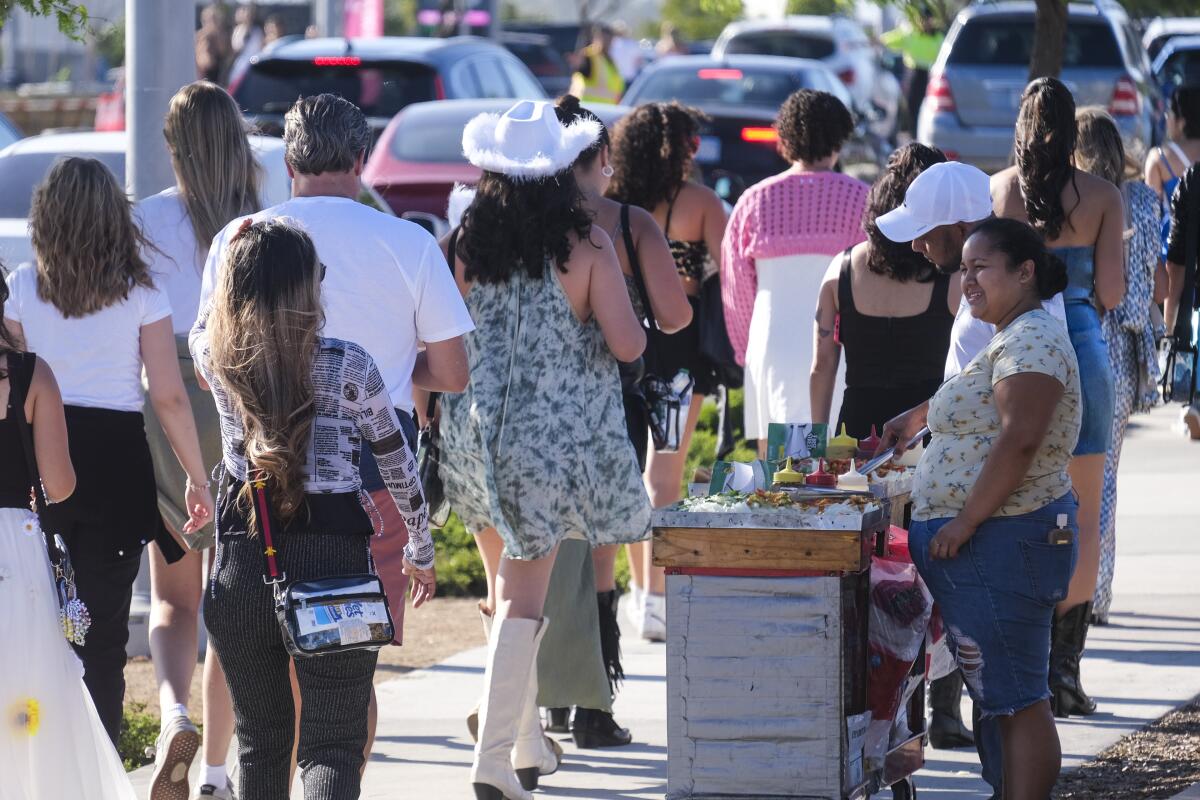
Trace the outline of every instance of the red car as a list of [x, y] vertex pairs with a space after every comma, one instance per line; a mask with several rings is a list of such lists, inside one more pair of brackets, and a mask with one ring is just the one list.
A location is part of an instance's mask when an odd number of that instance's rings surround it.
[[[375, 145], [364, 171], [363, 180], [383, 197], [397, 215], [420, 213], [445, 218], [450, 191], [455, 183], [474, 184], [480, 176], [480, 170], [468, 163], [462, 153], [462, 131], [467, 122], [479, 113], [502, 113], [512, 105], [513, 100], [443, 100], [410, 104], [399, 112], [387, 126]], [[590, 108], [611, 128], [630, 109], [620, 106], [595, 105]]]

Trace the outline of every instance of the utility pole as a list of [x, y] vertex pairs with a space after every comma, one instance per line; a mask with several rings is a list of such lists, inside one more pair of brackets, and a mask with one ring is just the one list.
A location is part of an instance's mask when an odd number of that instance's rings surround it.
[[195, 0], [126, 0], [125, 114], [127, 135], [126, 182], [129, 193], [136, 201], [174, 185], [174, 178], [162, 130], [170, 99], [178, 89], [196, 79], [195, 56]]

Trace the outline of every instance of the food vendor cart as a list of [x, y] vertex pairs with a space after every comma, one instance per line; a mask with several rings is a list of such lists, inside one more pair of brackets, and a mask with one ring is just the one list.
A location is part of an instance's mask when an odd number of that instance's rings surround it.
[[[925, 676], [924, 628], [929, 619], [909, 621], [920, 629], [916, 656], [891, 670], [903, 686], [891, 718], [873, 730], [885, 745], [863, 753], [874, 700], [868, 676], [882, 664], [871, 627], [884, 625], [872, 604], [899, 582], [872, 585], [872, 565], [887, 557], [888, 530], [894, 515], [902, 515], [908, 489], [901, 477], [872, 489], [877, 495], [834, 493], [819, 495], [773, 492], [729, 493], [687, 500], [655, 513], [654, 559], [667, 573], [668, 800], [739, 797], [850, 800], [867, 797], [890, 786], [895, 799], [915, 797], [911, 775], [923, 765]], [[914, 586], [929, 596], [908, 563]]]

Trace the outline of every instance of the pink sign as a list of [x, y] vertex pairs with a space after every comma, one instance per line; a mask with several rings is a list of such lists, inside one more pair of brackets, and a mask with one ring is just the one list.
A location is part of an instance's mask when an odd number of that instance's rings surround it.
[[344, 11], [343, 26], [344, 36], [350, 38], [362, 38], [379, 37], [384, 34], [384, 0], [344, 0]]

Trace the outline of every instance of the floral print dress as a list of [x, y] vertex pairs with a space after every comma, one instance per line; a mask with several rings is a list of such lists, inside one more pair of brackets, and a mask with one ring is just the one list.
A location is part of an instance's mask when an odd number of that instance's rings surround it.
[[1009, 376], [1030, 372], [1052, 376], [1066, 389], [1055, 410], [1049, 428], [1022, 482], [993, 516], [1003, 517], [1026, 514], [1048, 505], [1072, 490], [1067, 468], [1078, 437], [1082, 418], [1078, 362], [1064, 325], [1043, 309], [1038, 309], [1023, 314], [994, 336], [986, 348], [958, 375], [946, 382], [930, 402], [928, 424], [933, 437], [919, 464], [914, 480], [914, 519], [923, 521], [955, 517], [961, 511], [1002, 427], [994, 396], [994, 386]]
[[471, 532], [494, 526], [504, 542], [506, 558], [529, 560], [545, 557], [568, 534], [582, 535], [594, 546], [645, 539], [650, 523], [650, 505], [626, 427], [617, 365], [595, 320], [579, 322], [551, 263], [538, 279], [519, 271], [506, 283], [474, 285], [465, 299], [477, 329], [465, 336], [471, 380], [465, 393], [443, 395], [441, 425], [442, 442], [441, 465], [447, 499]]

